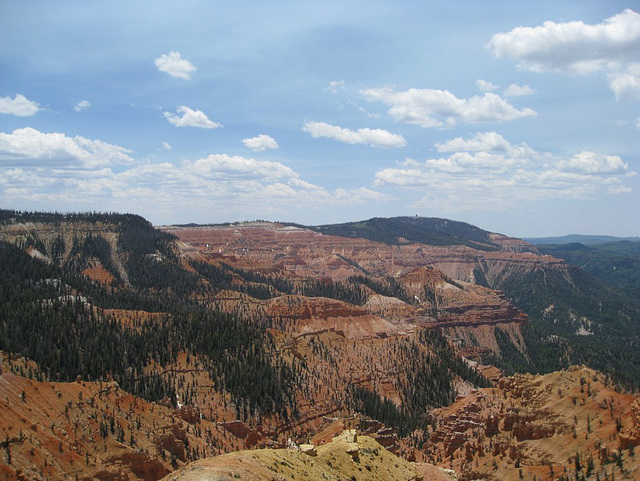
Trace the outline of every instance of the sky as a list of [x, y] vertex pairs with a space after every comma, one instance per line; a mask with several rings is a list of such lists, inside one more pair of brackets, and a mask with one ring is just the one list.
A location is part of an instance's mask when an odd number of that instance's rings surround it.
[[574, 233], [640, 236], [640, 1], [575, 0], [522, 2], [504, 1], [231, 1], [0, 1], [0, 209], [70, 212], [98, 211], [139, 213], [155, 225], [269, 220], [315, 225], [397, 216], [439, 217], [468, 222], [490, 231], [517, 237], [541, 237]]

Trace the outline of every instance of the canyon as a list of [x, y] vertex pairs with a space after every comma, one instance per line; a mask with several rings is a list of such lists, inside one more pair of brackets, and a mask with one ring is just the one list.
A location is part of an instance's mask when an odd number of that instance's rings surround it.
[[[80, 479], [159, 479], [192, 462], [222, 466], [255, 461], [272, 467], [309, 461], [299, 449], [286, 454], [288, 446], [314, 445], [319, 452], [344, 430], [356, 429], [370, 453], [379, 446], [399, 461], [381, 460], [382, 469], [408, 460], [407, 480], [451, 475], [461, 479], [554, 479], [567, 473], [578, 474], [575, 458], [594, 461], [590, 473], [616, 473], [617, 479], [636, 473], [632, 448], [638, 444], [638, 399], [616, 387], [609, 374], [575, 367], [542, 376], [504, 374], [509, 359], [533, 362], [529, 342], [531, 319], [498, 286], [537, 274], [576, 286], [572, 267], [520, 240], [490, 233], [442, 245], [424, 244], [398, 234], [395, 243], [323, 233], [320, 228], [261, 222], [213, 226], [168, 226], [155, 229], [136, 216], [73, 217], [13, 218], [0, 224], [0, 239], [6, 246], [6, 270], [17, 277], [47, 269], [12, 286], [31, 285], [42, 295], [30, 312], [67, 312], [79, 322], [70, 334], [81, 331], [87, 323], [117, 335], [148, 352], [127, 369], [101, 368], [71, 380], [23, 354], [33, 348], [9, 349], [11, 312], [5, 311], [0, 401], [5, 405], [0, 427], [5, 456], [0, 468], [7, 479], [61, 479], [73, 473]], [[244, 330], [251, 342], [244, 347], [231, 341]], [[265, 459], [248, 461], [257, 448], [270, 450]], [[52, 353], [65, 353], [63, 340]]]

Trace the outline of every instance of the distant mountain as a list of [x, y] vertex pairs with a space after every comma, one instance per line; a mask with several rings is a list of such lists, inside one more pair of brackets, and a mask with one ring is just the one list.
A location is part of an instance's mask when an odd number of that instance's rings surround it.
[[489, 232], [467, 223], [438, 218], [412, 217], [396, 217], [392, 218], [373, 218], [365, 221], [307, 227], [323, 234], [354, 238], [361, 238], [389, 244], [397, 244], [420, 243], [431, 245], [464, 245], [483, 250], [496, 250], [500, 247], [492, 240]]
[[594, 245], [620, 241], [639, 242], [640, 244], [640, 237], [621, 237], [597, 235], [586, 235], [573, 234], [569, 235], [554, 237], [528, 238], [523, 238], [523, 240], [535, 245], [542, 244], [557, 244], [580, 243], [586, 245]]

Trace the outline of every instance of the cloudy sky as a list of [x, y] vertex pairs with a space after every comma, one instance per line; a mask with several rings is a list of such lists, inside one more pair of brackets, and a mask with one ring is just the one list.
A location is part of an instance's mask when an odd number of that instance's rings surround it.
[[24, 210], [133, 212], [155, 223], [211, 223], [260, 219], [320, 224], [402, 215], [452, 218], [513, 236], [584, 234], [640, 235], [640, 5], [636, 2], [580, 0], [522, 2], [494, 1], [427, 2], [423, 1], [263, 1], [0, 2], [0, 207]]

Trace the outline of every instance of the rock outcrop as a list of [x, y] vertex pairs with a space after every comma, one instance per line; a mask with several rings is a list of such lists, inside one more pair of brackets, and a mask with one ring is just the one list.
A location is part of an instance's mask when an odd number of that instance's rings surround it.
[[[501, 379], [497, 387], [479, 390], [457, 400], [452, 406], [434, 411], [436, 429], [431, 434], [424, 456], [442, 466], [453, 467], [461, 480], [486, 479], [517, 479], [533, 475], [542, 479], [555, 479], [565, 472], [576, 473], [575, 455], [582, 459], [577, 474], [590, 474], [610, 477], [615, 470], [615, 479], [635, 479], [640, 473], [640, 462], [633, 454], [632, 449], [637, 443], [640, 400], [632, 395], [619, 393], [611, 386], [606, 384], [604, 376], [588, 368], [578, 367], [542, 376], [520, 375]], [[623, 463], [616, 460], [621, 456], [625, 457]]]
[[631, 425], [621, 430], [620, 435], [620, 449], [631, 449], [636, 446], [640, 445], [640, 399], [638, 399], [631, 405], [631, 416], [630, 414]]

